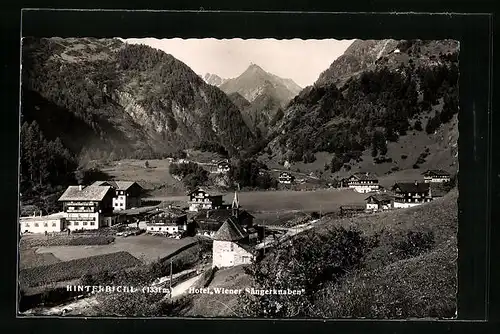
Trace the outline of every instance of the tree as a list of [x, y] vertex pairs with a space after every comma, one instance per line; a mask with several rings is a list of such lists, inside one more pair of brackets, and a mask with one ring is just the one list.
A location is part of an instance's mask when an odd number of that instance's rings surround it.
[[289, 241], [281, 243], [273, 250], [273, 254], [247, 268], [247, 272], [254, 279], [259, 289], [292, 289], [301, 291], [300, 295], [272, 294], [259, 296], [244, 294], [239, 295], [240, 312], [246, 316], [269, 317], [280, 317], [284, 318], [313, 316], [314, 294], [328, 283], [337, 281], [348, 271], [358, 266], [369, 248], [368, 242], [358, 231], [336, 228], [319, 234], [313, 230], [301, 234]]
[[421, 131], [423, 130], [421, 121], [419, 120], [417, 120], [414, 125], [414, 129], [417, 131]]

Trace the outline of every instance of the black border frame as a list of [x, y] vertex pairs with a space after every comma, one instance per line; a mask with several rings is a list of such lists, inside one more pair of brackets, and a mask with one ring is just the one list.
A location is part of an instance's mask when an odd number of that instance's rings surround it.
[[[424, 14], [355, 13], [243, 12], [212, 12], [196, 10], [186, 12], [112, 11], [43, 11], [23, 11], [23, 35], [41, 37], [57, 36], [66, 37], [84, 36], [103, 37], [169, 37], [198, 38], [205, 37], [228, 38], [234, 37], [247, 38], [357, 38], [366, 39], [397, 38], [406, 39], [410, 38], [433, 39], [452, 38], [460, 41], [460, 118], [459, 161], [461, 169], [459, 177], [460, 196], [459, 205], [459, 295], [458, 299], [459, 321], [446, 321], [430, 322], [444, 330], [473, 329], [478, 332], [487, 328], [481, 321], [495, 318], [499, 311], [498, 300], [491, 300], [492, 292], [498, 293], [494, 284], [489, 287], [490, 275], [490, 259], [493, 255], [495, 244], [490, 244], [490, 229], [498, 235], [498, 227], [490, 226], [491, 210], [492, 188], [498, 181], [498, 175], [491, 170], [492, 156], [492, 120], [493, 68], [493, 16], [488, 14]], [[405, 332], [422, 332], [429, 322], [421, 320], [409, 321], [309, 320], [245, 320], [241, 323], [221, 320], [199, 323], [204, 327], [209, 323], [232, 331], [246, 329], [256, 330], [273, 323], [284, 329], [301, 331], [314, 324], [321, 331], [326, 330], [333, 322], [337, 330], [352, 332], [372, 330], [374, 326], [383, 331], [401, 329]], [[16, 105], [16, 112], [5, 114], [7, 122], [2, 122], [8, 131], [1, 132], [3, 141], [9, 149], [4, 165], [11, 173], [4, 184], [12, 200], [3, 202], [9, 209], [9, 221], [17, 221], [18, 114], [19, 78], [19, 34], [8, 38], [11, 47], [17, 44], [17, 63], [7, 68], [11, 83], [5, 84], [8, 110]], [[166, 320], [176, 328], [186, 329], [196, 324], [196, 320], [176, 320]], [[146, 323], [141, 319], [134, 319], [130, 328], [145, 330], [153, 321], [142, 327]], [[42, 319], [20, 320], [32, 328], [47, 321]], [[12, 282], [3, 293], [15, 298]], [[71, 325], [66, 319], [57, 323], [66, 326]], [[16, 254], [16, 243], [8, 239]], [[6, 306], [6, 312], [12, 312], [12, 306]], [[251, 323], [248, 329], [241, 325]], [[476, 320], [472, 322], [464, 322], [460, 320]], [[12, 232], [18, 228], [13, 224]]]

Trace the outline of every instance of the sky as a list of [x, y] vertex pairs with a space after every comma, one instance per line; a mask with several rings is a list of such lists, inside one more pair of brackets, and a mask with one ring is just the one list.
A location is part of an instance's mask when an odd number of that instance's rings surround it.
[[207, 73], [215, 74], [223, 78], [233, 78], [238, 76], [246, 70], [251, 63], [257, 64], [266, 71], [284, 78], [290, 78], [303, 88], [314, 83], [322, 72], [327, 69], [334, 60], [344, 53], [353, 40], [336, 40], [332, 39], [312, 40], [291, 39], [287, 40], [265, 39], [182, 39], [178, 38], [170, 39], [140, 38], [142, 39], [125, 39], [126, 43], [145, 44], [168, 53], [185, 63], [198, 74], [203, 75]]

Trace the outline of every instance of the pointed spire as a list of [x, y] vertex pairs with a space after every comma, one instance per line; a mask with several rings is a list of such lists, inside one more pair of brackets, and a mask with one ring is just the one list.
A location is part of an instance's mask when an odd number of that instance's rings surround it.
[[238, 209], [239, 207], [239, 201], [238, 196], [236, 190], [235, 192], [232, 204], [232, 208], [234, 209]]

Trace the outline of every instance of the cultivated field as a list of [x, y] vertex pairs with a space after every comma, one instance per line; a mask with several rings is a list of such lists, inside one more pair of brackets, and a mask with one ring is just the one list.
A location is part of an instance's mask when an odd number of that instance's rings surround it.
[[166, 160], [147, 160], [149, 168], [145, 167], [146, 160], [141, 160], [127, 159], [113, 162], [109, 165], [102, 168], [102, 170], [116, 180], [132, 180], [137, 182], [146, 189], [150, 189], [152, 195], [179, 194], [184, 194], [185, 189], [182, 183], [174, 178], [172, 176], [169, 172], [170, 163]]
[[54, 256], [54, 254], [49, 252], [43, 253], [37, 253], [35, 249], [31, 248], [32, 249], [26, 249], [20, 250], [19, 262], [19, 266], [21, 270], [23, 269], [47, 265], [59, 262], [61, 260]]
[[112, 272], [121, 269], [137, 266], [141, 264], [139, 260], [126, 252], [116, 252], [112, 253], [76, 259], [69, 261], [55, 263], [21, 270], [19, 275], [19, 279], [21, 286], [26, 287], [45, 285], [57, 282], [79, 278], [86, 274], [96, 274], [103, 271]]
[[[350, 204], [358, 204], [363, 203], [367, 195], [358, 193], [351, 190], [327, 189], [313, 191], [291, 191], [287, 190], [277, 191], [260, 191], [242, 192], [238, 193], [241, 207], [245, 210], [253, 212], [305, 211], [309, 212], [318, 211], [337, 211], [341, 205]], [[188, 201], [188, 196], [177, 196], [167, 197], [153, 197], [150, 199], [166, 201]], [[227, 203], [231, 203], [234, 196], [233, 192], [228, 192], [222, 199]]]
[[125, 238], [121, 237], [117, 237], [114, 243], [107, 245], [85, 246], [63, 246], [41, 247], [36, 250], [37, 254], [51, 253], [57, 258], [62, 261], [68, 261], [93, 256], [113, 253], [122, 251], [127, 252], [136, 258], [146, 263], [150, 263], [162, 258], [166, 257], [178, 250], [178, 249], [196, 241], [194, 238], [184, 238], [179, 240], [158, 236], [154, 236], [146, 234], [136, 236], [132, 236]]

